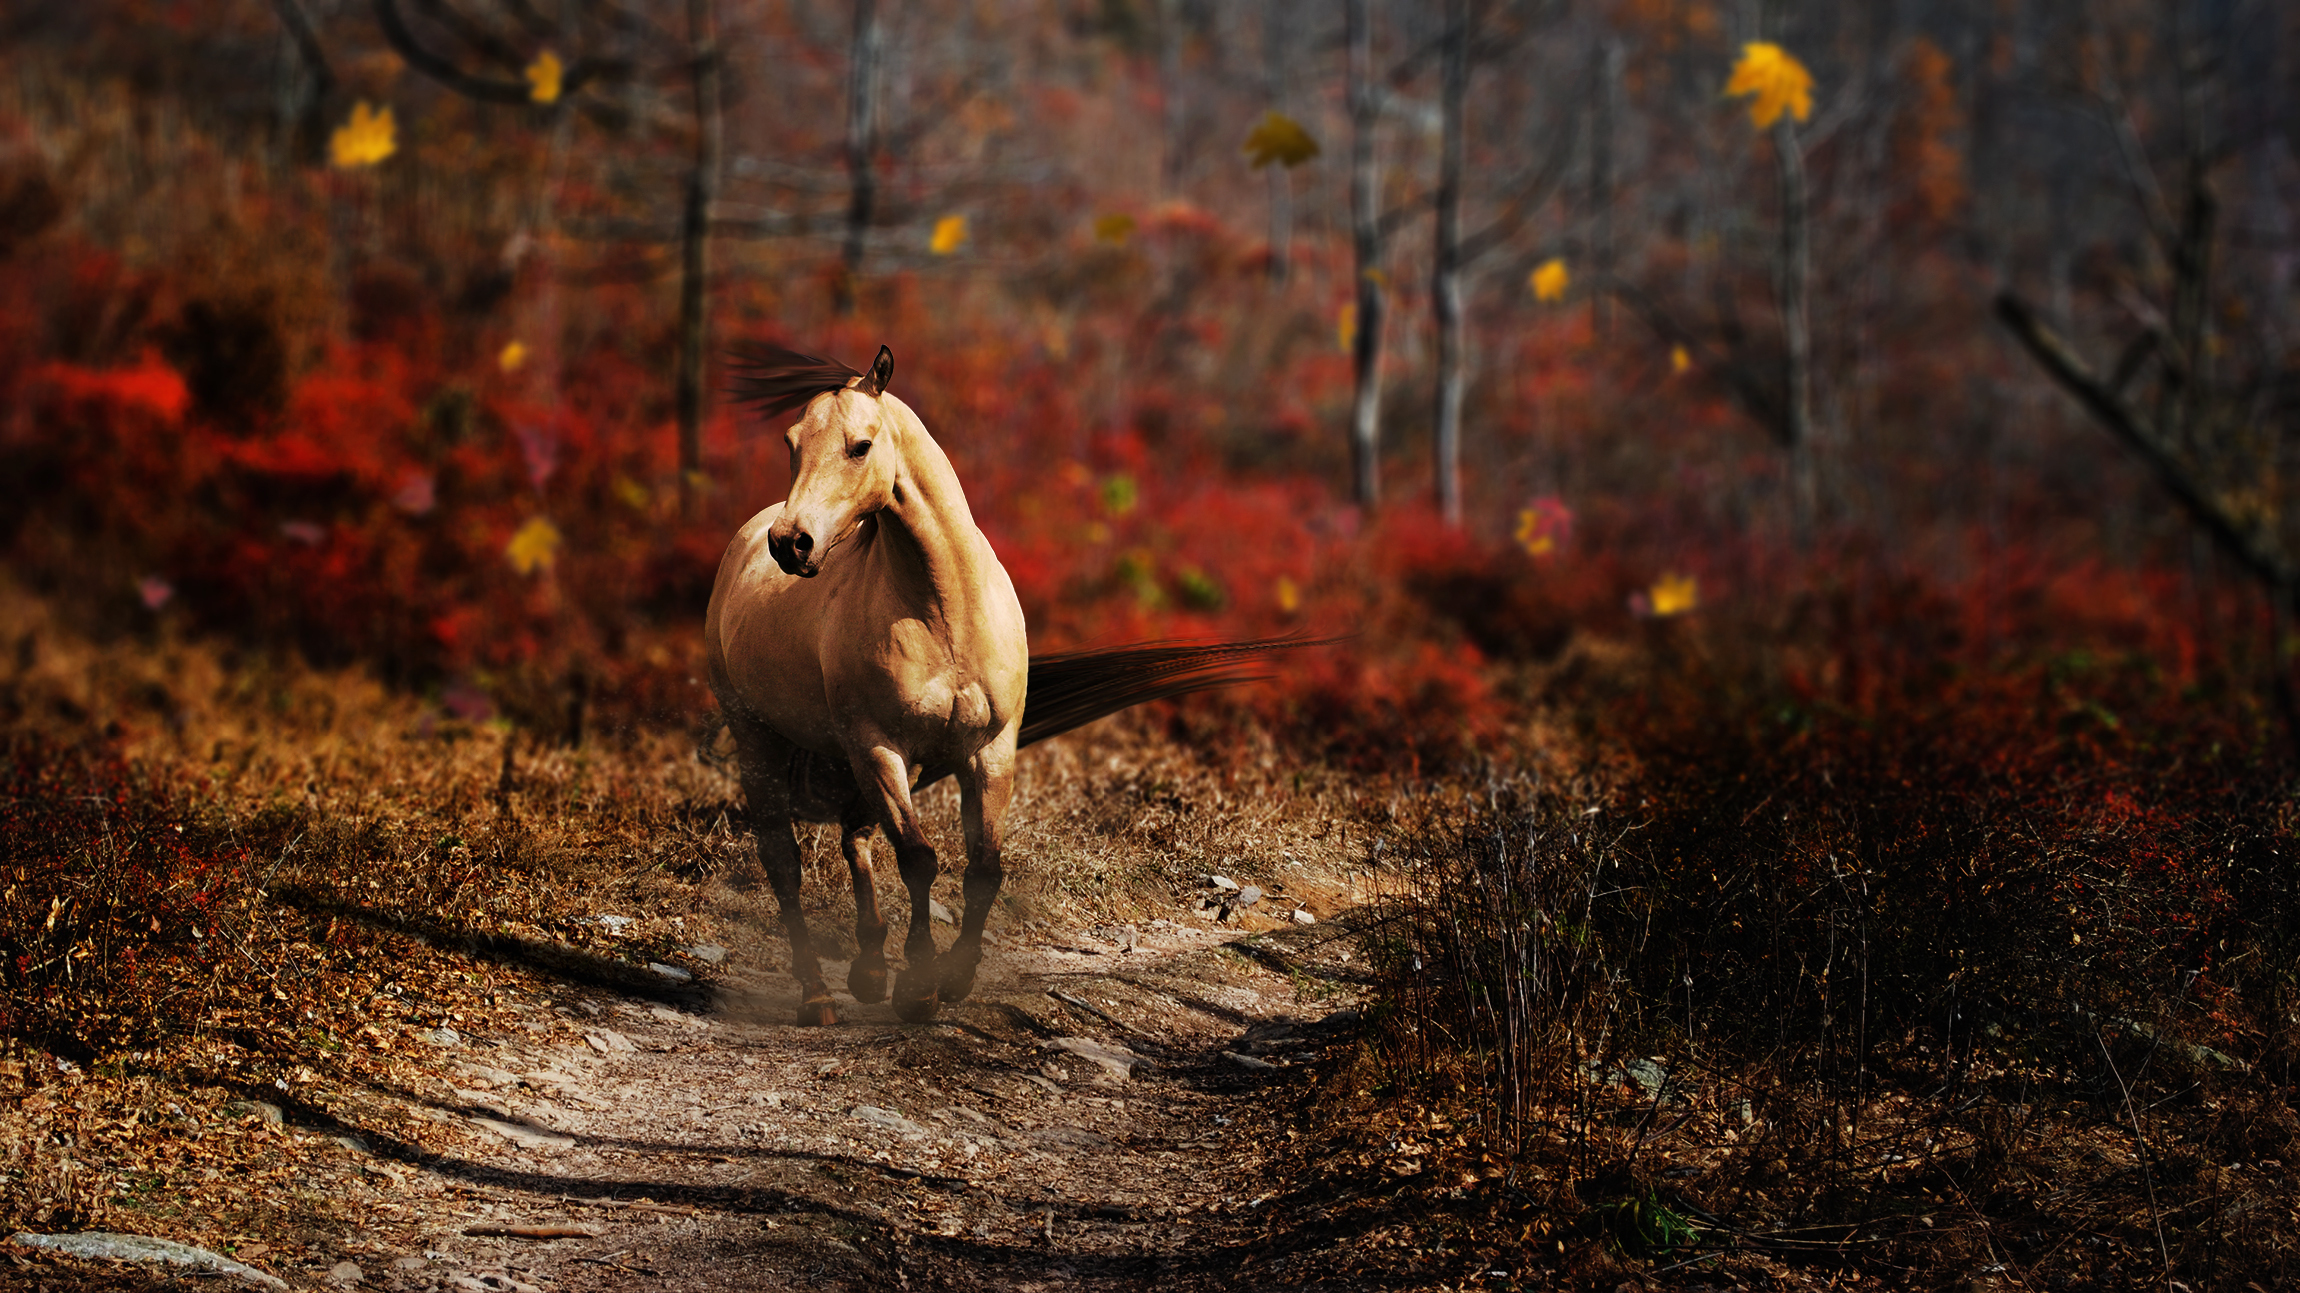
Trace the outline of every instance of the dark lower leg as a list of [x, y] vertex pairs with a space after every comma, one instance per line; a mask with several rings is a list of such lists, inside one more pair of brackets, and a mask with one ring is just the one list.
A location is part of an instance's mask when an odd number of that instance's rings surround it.
[[999, 850], [986, 849], [968, 865], [964, 878], [965, 907], [959, 936], [942, 960], [941, 997], [949, 1001], [961, 1000], [970, 994], [981, 958], [981, 941], [989, 913], [1002, 886], [1003, 874]]
[[856, 934], [859, 951], [848, 969], [848, 991], [860, 1002], [877, 1002], [886, 996], [888, 971], [884, 947], [888, 929], [878, 909], [868, 839], [870, 829], [867, 825], [858, 830], [850, 828], [843, 841], [843, 851], [848, 862], [856, 907]]
[[898, 843], [896, 847], [899, 870], [910, 899], [911, 915], [904, 945], [906, 965], [896, 984], [896, 1009], [903, 1018], [915, 1021], [931, 1017], [938, 1003], [938, 986], [935, 976], [936, 957], [930, 917], [931, 885], [938, 871], [938, 862], [931, 847]]
[[[763, 857], [771, 886], [776, 895], [791, 951], [791, 971], [801, 986], [802, 1001], [797, 1019], [803, 1026], [835, 1023], [830, 991], [822, 974], [818, 957], [812, 946], [800, 896], [800, 873], [794, 844], [787, 860], [770, 856]], [[762, 853], [773, 852], [763, 847]]]

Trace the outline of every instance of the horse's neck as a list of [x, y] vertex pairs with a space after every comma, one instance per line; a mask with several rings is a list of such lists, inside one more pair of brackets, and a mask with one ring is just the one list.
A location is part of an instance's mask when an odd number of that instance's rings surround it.
[[890, 576], [926, 609], [963, 634], [980, 616], [988, 584], [990, 555], [974, 524], [964, 492], [949, 461], [920, 424], [912, 420], [903, 437], [904, 463], [898, 476], [896, 501], [881, 514], [878, 540]]

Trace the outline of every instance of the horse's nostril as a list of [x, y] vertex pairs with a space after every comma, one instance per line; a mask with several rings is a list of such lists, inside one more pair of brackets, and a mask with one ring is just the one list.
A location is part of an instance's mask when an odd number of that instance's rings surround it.
[[799, 532], [794, 536], [792, 543], [796, 551], [803, 553], [811, 551], [812, 546], [812, 538], [804, 532]]

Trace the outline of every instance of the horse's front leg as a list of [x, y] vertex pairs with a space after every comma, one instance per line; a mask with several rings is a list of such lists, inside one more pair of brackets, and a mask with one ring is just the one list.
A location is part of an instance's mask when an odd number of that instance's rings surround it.
[[1011, 726], [969, 760], [960, 773], [962, 815], [968, 863], [964, 876], [964, 911], [959, 936], [942, 960], [941, 1000], [961, 1001], [971, 993], [982, 954], [981, 944], [986, 922], [1003, 882], [1002, 854], [1003, 820], [1012, 796], [1017, 729]]
[[938, 873], [938, 858], [924, 835], [909, 792], [909, 767], [904, 757], [884, 742], [874, 742], [854, 758], [855, 776], [865, 800], [875, 808], [896, 854], [899, 873], [910, 898], [910, 920], [904, 944], [905, 966], [895, 983], [894, 1004], [898, 1016], [908, 1022], [923, 1022], [932, 1018], [940, 1006], [934, 969], [936, 957], [931, 926], [931, 886]]
[[884, 949], [888, 928], [879, 910], [872, 868], [869, 837], [877, 827], [875, 810], [859, 801], [841, 816], [842, 852], [848, 864], [856, 908], [857, 955], [848, 970], [847, 989], [858, 1002], [873, 1003], [885, 998], [888, 985], [888, 967]]
[[762, 866], [777, 899], [791, 950], [791, 971], [800, 983], [802, 998], [795, 1021], [801, 1026], [825, 1026], [837, 1023], [835, 1008], [807, 928], [800, 896], [801, 860], [794, 834], [790, 770], [795, 749], [763, 726], [729, 717], [737, 740], [741, 779]]

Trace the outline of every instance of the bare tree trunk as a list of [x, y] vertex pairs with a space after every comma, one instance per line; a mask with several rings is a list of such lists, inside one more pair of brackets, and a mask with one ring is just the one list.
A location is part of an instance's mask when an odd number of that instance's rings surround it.
[[1183, 132], [1185, 102], [1180, 83], [1181, 24], [1178, 0], [1161, 0], [1158, 9], [1159, 69], [1162, 122], [1161, 175], [1162, 192], [1170, 197], [1179, 193], [1182, 175], [1181, 137]]
[[[1612, 36], [1601, 42], [1597, 54], [1599, 63], [1590, 141], [1590, 172], [1591, 260], [1597, 283], [1611, 283], [1616, 265], [1613, 213], [1614, 191], [1614, 147], [1624, 55], [1622, 41]], [[1613, 296], [1608, 290], [1591, 293], [1593, 332], [1602, 341], [1611, 335]]]
[[287, 155], [297, 162], [316, 160], [321, 156], [325, 131], [322, 116], [327, 98], [337, 83], [314, 23], [301, 0], [274, 0], [275, 11], [298, 53], [298, 62], [304, 74], [291, 87], [283, 84], [280, 97], [281, 115]]
[[676, 389], [679, 436], [680, 502], [682, 518], [692, 519], [696, 486], [701, 480], [700, 443], [703, 406], [703, 374], [707, 328], [707, 289], [710, 225], [723, 153], [723, 122], [720, 91], [720, 61], [712, 0], [687, 0], [694, 94], [696, 152], [688, 183], [684, 215], [680, 319], [680, 345]]
[[1357, 504], [1369, 510], [1377, 505], [1379, 494], [1378, 443], [1384, 297], [1378, 275], [1382, 243], [1374, 144], [1379, 112], [1379, 88], [1375, 85], [1372, 55], [1370, 0], [1348, 0], [1348, 94], [1353, 124], [1351, 163], [1351, 206], [1356, 275], [1356, 309], [1353, 360], [1355, 388], [1351, 428], [1354, 487]]
[[1436, 495], [1442, 518], [1447, 525], [1458, 527], [1463, 519], [1459, 464], [1465, 369], [1461, 261], [1461, 193], [1465, 156], [1465, 105], [1469, 74], [1467, 55], [1470, 0], [1447, 0], [1442, 47], [1441, 144], [1435, 204], [1435, 240], [1432, 297], [1438, 341], [1438, 373], [1435, 446]]
[[[1270, 110], [1284, 114], [1288, 105], [1288, 66], [1290, 49], [1291, 5], [1288, 0], [1266, 0], [1264, 15], [1264, 49]], [[1280, 163], [1266, 167], [1270, 192], [1268, 277], [1273, 284], [1284, 284], [1290, 276], [1291, 208], [1291, 167]]]
[[1784, 348], [1784, 388], [1779, 433], [1789, 460], [1793, 536], [1801, 548], [1811, 541], [1817, 510], [1817, 487], [1811, 439], [1810, 347], [1808, 301], [1810, 250], [1807, 185], [1801, 150], [1786, 114], [1775, 125], [1774, 144], [1779, 166], [1782, 213], [1782, 231], [1777, 280], [1778, 304], [1782, 320]]
[[875, 203], [875, 174], [873, 166], [877, 132], [877, 88], [883, 37], [875, 0], [855, 0], [850, 62], [849, 101], [845, 152], [851, 187], [841, 272], [834, 289], [835, 307], [841, 315], [851, 314], [856, 306], [858, 280]]

